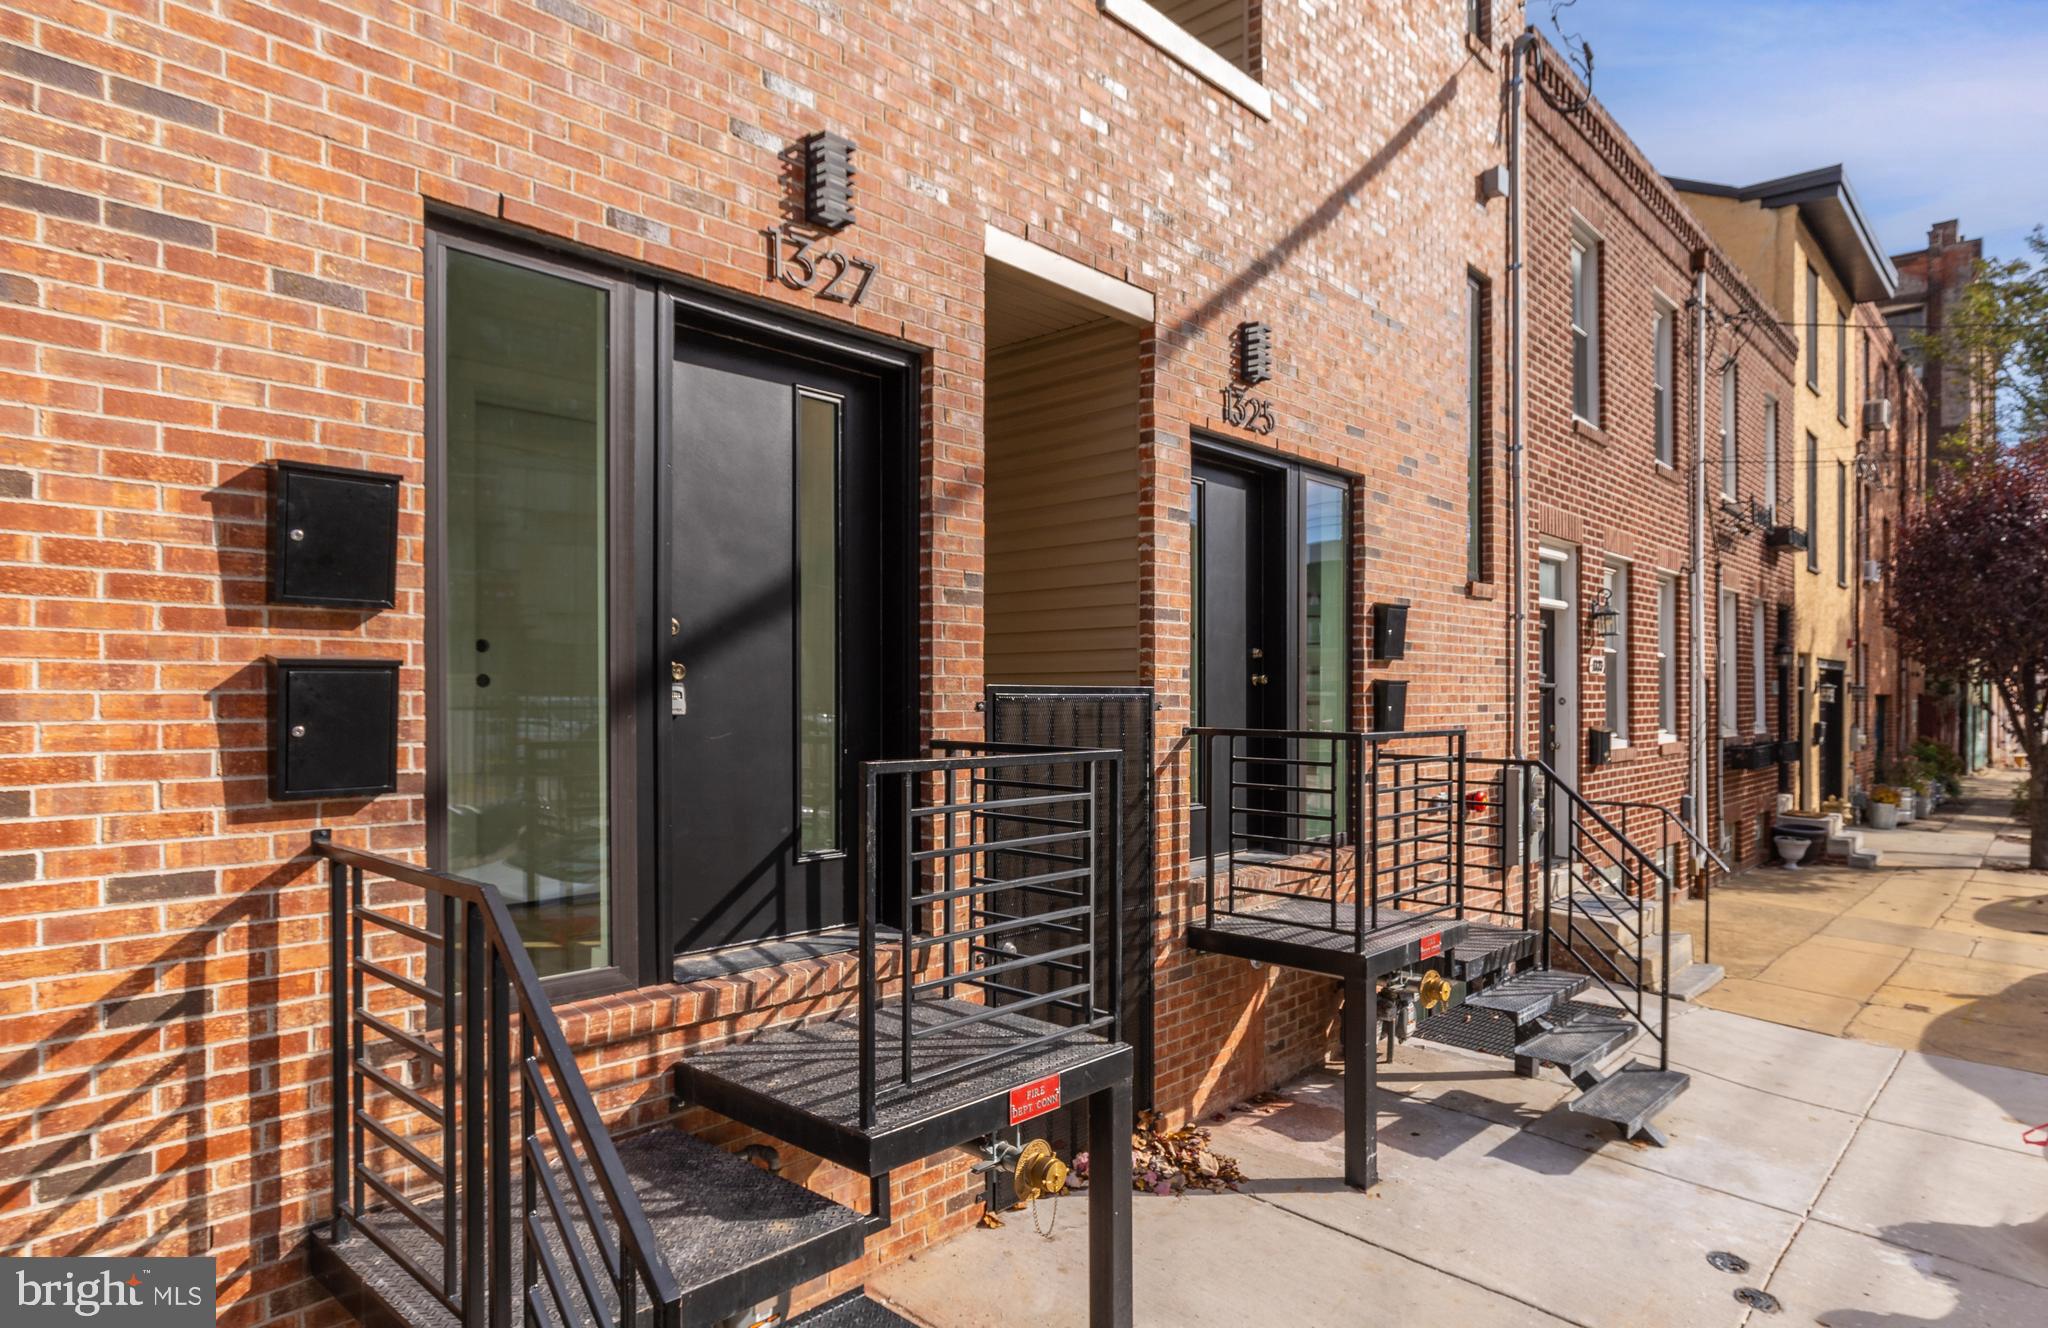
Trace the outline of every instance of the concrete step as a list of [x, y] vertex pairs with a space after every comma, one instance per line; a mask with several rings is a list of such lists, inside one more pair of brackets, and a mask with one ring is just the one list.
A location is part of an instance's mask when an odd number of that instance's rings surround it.
[[1704, 963], [1690, 963], [1686, 967], [1677, 969], [1670, 984], [1670, 995], [1676, 1000], [1691, 1001], [1720, 982], [1725, 975], [1725, 970], [1719, 965]]

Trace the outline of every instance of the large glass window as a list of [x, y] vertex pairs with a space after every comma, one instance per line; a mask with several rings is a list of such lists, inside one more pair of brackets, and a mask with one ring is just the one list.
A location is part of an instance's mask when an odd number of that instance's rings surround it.
[[1675, 465], [1675, 413], [1673, 386], [1674, 368], [1675, 310], [1660, 300], [1656, 308], [1653, 337], [1654, 368], [1653, 395], [1656, 460], [1668, 466]]
[[1719, 602], [1717, 677], [1718, 705], [1720, 728], [1723, 736], [1734, 736], [1738, 731], [1739, 703], [1738, 690], [1737, 641], [1739, 608], [1736, 593], [1723, 590]]
[[[1304, 654], [1302, 706], [1302, 726], [1308, 730], [1339, 731], [1349, 728], [1349, 610], [1347, 492], [1339, 485], [1311, 478], [1304, 480], [1303, 496], [1302, 601]], [[1312, 816], [1330, 817], [1338, 833], [1344, 831], [1343, 808], [1327, 792], [1311, 795], [1307, 809]], [[1329, 751], [1318, 743], [1306, 745], [1305, 755], [1314, 760], [1326, 759]]]
[[1606, 726], [1617, 744], [1625, 744], [1628, 734], [1630, 666], [1632, 655], [1630, 640], [1629, 569], [1626, 563], [1615, 561], [1607, 564], [1604, 570], [1604, 588], [1607, 606], [1615, 614], [1607, 623], [1604, 647], [1606, 655]]
[[841, 800], [841, 699], [839, 693], [839, 526], [838, 505], [842, 403], [837, 399], [805, 392], [798, 397], [797, 432], [798, 653], [800, 762], [799, 780], [800, 852], [828, 852], [841, 847], [839, 815]]
[[1760, 600], [1752, 604], [1751, 619], [1751, 634], [1752, 722], [1754, 732], [1759, 735], [1767, 734], [1766, 675], [1766, 631], [1767, 619], [1765, 604]]
[[607, 579], [608, 293], [601, 288], [454, 249], [447, 251], [440, 374], [444, 600], [441, 643], [447, 870], [495, 884], [503, 893], [538, 972], [544, 976], [610, 965], [612, 954], [607, 709]]
[[1475, 582], [1483, 580], [1485, 572], [1483, 554], [1485, 443], [1486, 420], [1484, 413], [1483, 390], [1484, 353], [1486, 344], [1486, 305], [1484, 284], [1477, 276], [1468, 276], [1467, 349], [1468, 478], [1467, 493], [1467, 578]]
[[1667, 576], [1657, 578], [1657, 652], [1658, 720], [1659, 736], [1662, 741], [1672, 741], [1677, 731], [1677, 699], [1676, 684], [1677, 654], [1677, 588], [1675, 579]]
[[1818, 525], [1819, 505], [1818, 486], [1820, 482], [1819, 443], [1816, 435], [1808, 431], [1805, 439], [1806, 455], [1805, 511], [1807, 542], [1807, 564], [1809, 571], [1817, 573], [1820, 568], [1820, 550]]
[[1721, 415], [1722, 491], [1725, 498], [1733, 500], [1739, 497], [1738, 414], [1739, 386], [1737, 366], [1732, 362], [1724, 365], [1721, 376]]
[[1773, 514], [1774, 521], [1779, 496], [1778, 471], [1779, 464], [1778, 419], [1778, 402], [1773, 398], [1766, 397], [1763, 411], [1763, 503]]
[[1600, 423], [1599, 343], [1599, 253], [1597, 243], [1589, 234], [1575, 231], [1570, 249], [1573, 410], [1578, 417], [1596, 426]]
[[1806, 379], [1807, 386], [1817, 393], [1819, 389], [1819, 368], [1818, 364], [1820, 288], [1819, 273], [1810, 264], [1806, 269], [1805, 292], [1805, 339]]

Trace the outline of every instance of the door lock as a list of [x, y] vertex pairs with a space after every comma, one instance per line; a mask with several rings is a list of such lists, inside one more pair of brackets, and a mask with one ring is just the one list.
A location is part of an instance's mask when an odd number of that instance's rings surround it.
[[680, 662], [672, 662], [671, 667], [672, 679], [677, 682], [685, 681], [686, 673], [686, 668], [684, 664]]
[[1268, 684], [1269, 680], [1268, 675], [1261, 673], [1251, 675], [1251, 684], [1257, 686], [1263, 686]]
[[1250, 650], [1250, 657], [1255, 660], [1263, 659], [1264, 655], [1263, 649], [1258, 647], [1252, 647]]

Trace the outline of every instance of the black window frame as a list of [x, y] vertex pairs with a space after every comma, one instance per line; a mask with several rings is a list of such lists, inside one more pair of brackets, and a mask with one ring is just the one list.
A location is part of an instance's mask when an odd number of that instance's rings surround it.
[[1807, 526], [1807, 566], [1810, 573], [1818, 574], [1820, 570], [1820, 555], [1818, 541], [1819, 500], [1818, 496], [1819, 466], [1819, 439], [1810, 429], [1806, 435], [1806, 468], [1807, 473], [1805, 515]]
[[1820, 391], [1818, 362], [1819, 338], [1820, 279], [1817, 268], [1809, 262], [1806, 269], [1806, 386], [1817, 395]]
[[[459, 252], [603, 290], [608, 294], [609, 357], [607, 382], [608, 684], [613, 697], [634, 694], [640, 658], [653, 650], [653, 529], [651, 508], [634, 495], [653, 491], [656, 443], [652, 386], [638, 361], [638, 349], [651, 345], [654, 287], [625, 273], [450, 221], [430, 218], [425, 248], [425, 498], [423, 615], [425, 636], [424, 795], [428, 866], [447, 870], [448, 702], [443, 681], [447, 665], [446, 350], [448, 255]], [[648, 951], [653, 900], [653, 820], [644, 793], [653, 787], [652, 693], [641, 706], [609, 705], [608, 722], [611, 962], [603, 966], [544, 977], [542, 987], [557, 1003], [632, 988], [661, 974]]]

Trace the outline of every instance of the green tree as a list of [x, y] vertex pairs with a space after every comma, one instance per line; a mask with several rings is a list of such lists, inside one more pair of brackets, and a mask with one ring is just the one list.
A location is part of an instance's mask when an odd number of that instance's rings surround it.
[[2038, 437], [2018, 446], [1978, 446], [1903, 525], [1888, 576], [1887, 618], [1898, 633], [1902, 650], [1937, 675], [1989, 682], [1995, 691], [2029, 762], [2030, 867], [2048, 871], [2048, 441]]

